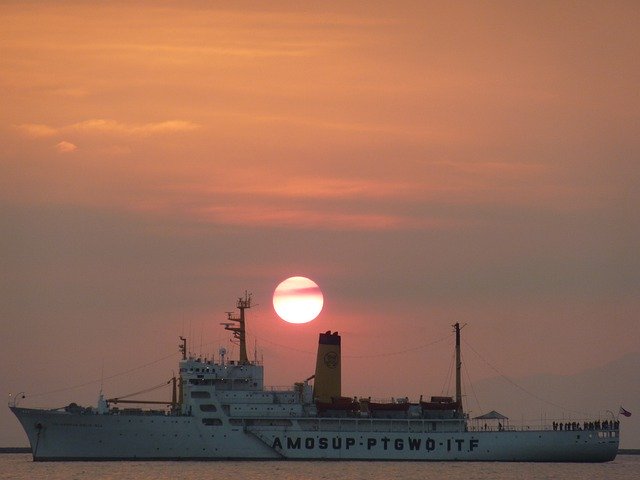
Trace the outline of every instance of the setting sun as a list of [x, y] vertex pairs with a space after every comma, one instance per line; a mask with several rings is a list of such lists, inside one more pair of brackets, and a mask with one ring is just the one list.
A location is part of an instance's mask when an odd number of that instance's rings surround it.
[[274, 309], [280, 318], [290, 323], [306, 323], [316, 318], [322, 310], [323, 304], [323, 295], [318, 285], [314, 282], [306, 277], [296, 276], [287, 279], [280, 283], [274, 291], [273, 300]]

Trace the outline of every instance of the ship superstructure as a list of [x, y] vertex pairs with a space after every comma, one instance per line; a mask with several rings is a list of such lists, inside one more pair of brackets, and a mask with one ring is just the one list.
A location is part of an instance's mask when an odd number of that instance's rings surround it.
[[214, 361], [188, 355], [185, 338], [180, 345], [179, 378], [175, 379], [172, 399], [163, 411], [115, 407], [118, 403], [134, 402], [123, 398], [105, 399], [101, 396], [97, 408], [83, 408], [74, 404], [58, 410], [34, 409], [10, 405], [29, 438], [34, 460], [219, 459], [296, 459], [503, 461], [605, 462], [615, 459], [619, 442], [619, 423], [615, 420], [567, 425], [563, 428], [516, 429], [503, 426], [478, 428], [473, 426], [463, 410], [460, 376], [460, 324], [454, 325], [456, 340], [456, 397], [436, 396], [414, 402], [405, 397], [389, 402], [375, 402], [368, 398], [342, 396], [341, 375], [341, 337], [336, 331], [319, 334], [315, 374], [285, 390], [265, 387], [263, 365], [248, 359], [246, 344], [246, 310], [251, 308], [251, 295], [245, 294], [236, 303], [239, 314], [228, 313], [224, 328], [232, 332], [240, 347], [238, 360], [229, 360], [224, 349], [220, 350], [220, 360]]

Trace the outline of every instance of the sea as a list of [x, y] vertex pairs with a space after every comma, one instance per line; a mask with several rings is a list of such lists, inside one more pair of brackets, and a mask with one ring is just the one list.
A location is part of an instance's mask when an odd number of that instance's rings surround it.
[[272, 461], [231, 461], [193, 462], [189, 461], [155, 462], [33, 462], [30, 454], [1, 454], [0, 459], [0, 480], [81, 480], [85, 479], [98, 480], [267, 480], [470, 480], [510, 480], [514, 479], [531, 480], [553, 479], [564, 480], [588, 479], [609, 480], [636, 480], [640, 478], [640, 455], [620, 455], [612, 462], [601, 464], [539, 463], [466, 463], [426, 462], [298, 461], [294, 462]]

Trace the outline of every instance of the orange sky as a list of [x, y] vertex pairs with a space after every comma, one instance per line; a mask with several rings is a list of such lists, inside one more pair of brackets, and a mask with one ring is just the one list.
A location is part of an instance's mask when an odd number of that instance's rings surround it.
[[[97, 378], [101, 369], [113, 373], [163, 357], [174, 349], [177, 334], [191, 332], [197, 343], [217, 345], [228, 340], [216, 326], [246, 288], [253, 291], [258, 306], [252, 332], [265, 356], [268, 381], [290, 383], [311, 372], [317, 332], [337, 328], [354, 357], [344, 376], [355, 394], [399, 395], [405, 387], [408, 394], [439, 393], [451, 346], [441, 344], [402, 355], [369, 358], [374, 367], [355, 358], [373, 351], [396, 352], [443, 338], [456, 320], [468, 324], [465, 337], [509, 375], [573, 374], [639, 350], [639, 159], [640, 9], [635, 2], [374, 2], [166, 2], [7, 2], [0, 4], [0, 185], [3, 343], [0, 377], [5, 392], [44, 391]], [[306, 326], [283, 325], [270, 308], [273, 289], [284, 277], [308, 275], [322, 287], [326, 306], [318, 319]], [[175, 367], [173, 358], [140, 378], [106, 386], [114, 390], [149, 379], [162, 381]], [[22, 440], [15, 421], [3, 411], [0, 446]], [[53, 402], [94, 401], [96, 387], [57, 396]], [[386, 383], [362, 373], [362, 367], [388, 374]], [[478, 367], [477, 380], [495, 373]]]

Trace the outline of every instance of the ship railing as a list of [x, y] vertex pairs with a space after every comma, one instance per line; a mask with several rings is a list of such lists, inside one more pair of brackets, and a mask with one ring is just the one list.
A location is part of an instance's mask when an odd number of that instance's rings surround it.
[[506, 431], [566, 431], [579, 432], [584, 431], [588, 432], [599, 431], [617, 431], [620, 424], [616, 421], [591, 421], [580, 421], [556, 421], [550, 423], [546, 422], [526, 424], [489, 424], [483, 425], [475, 423], [468, 424], [468, 431], [480, 432], [487, 431], [493, 432]]
[[482, 432], [486, 431], [488, 432], [511, 431], [542, 430], [546, 430], [546, 428], [542, 428], [534, 427], [531, 428], [527, 426], [519, 426], [509, 425], [500, 427], [498, 426], [489, 425], [485, 427], [469, 426], [467, 430], [473, 432]]
[[405, 404], [410, 403], [407, 397], [370, 397], [372, 398], [366, 397], [355, 397], [362, 400], [369, 400], [374, 403], [395, 404]]
[[395, 432], [420, 433], [443, 432], [458, 432], [465, 431], [465, 424], [459, 419], [451, 419], [434, 421], [425, 419], [398, 419], [364, 418], [321, 417], [319, 418], [309, 418], [299, 419], [298, 422], [308, 428], [319, 431], [346, 432]]
[[290, 386], [265, 386], [264, 389], [265, 391], [280, 392], [288, 392], [295, 393], [294, 389]]

